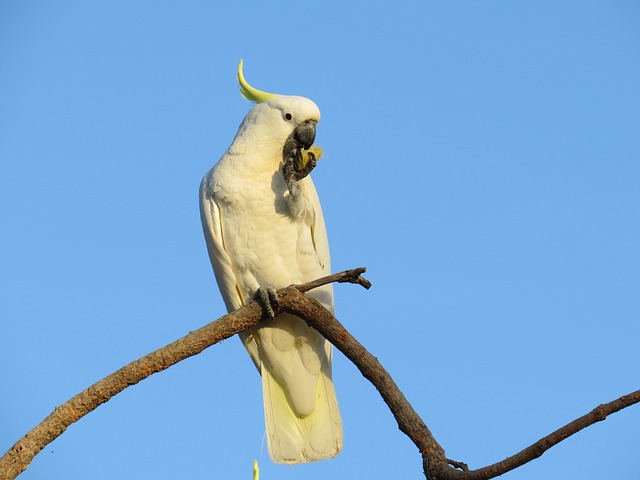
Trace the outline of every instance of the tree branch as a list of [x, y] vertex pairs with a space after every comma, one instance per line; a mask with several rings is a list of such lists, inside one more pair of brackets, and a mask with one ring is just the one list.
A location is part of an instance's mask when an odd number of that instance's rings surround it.
[[18, 441], [0, 460], [0, 479], [5, 480], [13, 479], [27, 468], [37, 453], [60, 435], [72, 424], [128, 387], [189, 357], [198, 354], [206, 348], [256, 324], [262, 315], [262, 309], [253, 301], [252, 303], [205, 326], [168, 345], [157, 350], [125, 366], [94, 384], [55, 409], [50, 415]]
[[313, 328], [318, 331], [355, 364], [362, 374], [366, 378], [374, 385], [393, 414], [401, 431], [405, 433], [414, 443], [422, 454], [424, 459], [441, 463], [446, 461], [443, 448], [437, 442], [428, 428], [401, 392], [391, 377], [374, 356], [367, 351], [340, 323], [336, 318], [317, 301], [305, 295], [295, 287], [278, 292], [278, 300], [280, 309], [293, 314], [301, 318]]
[[429, 478], [441, 480], [483, 480], [493, 478], [515, 469], [539, 457], [548, 450], [570, 436], [585, 428], [605, 419], [610, 415], [632, 405], [640, 402], [640, 389], [608, 403], [599, 405], [590, 412], [560, 428], [514, 455], [492, 465], [475, 470], [467, 471], [455, 470], [442, 464], [433, 467]]
[[[447, 459], [444, 451], [381, 364], [318, 302], [303, 293], [331, 282], [350, 282], [368, 288], [372, 285], [360, 275], [366, 270], [361, 268], [335, 274], [301, 285], [295, 285], [279, 290], [277, 312], [283, 311], [294, 314], [316, 329], [357, 366], [361, 373], [375, 386], [393, 414], [401, 431], [409, 437], [421, 452], [425, 476], [433, 480], [488, 480], [512, 470], [540, 456], [547, 450], [573, 434], [629, 406], [640, 402], [640, 390], [598, 407], [591, 412], [571, 422], [518, 453], [492, 465], [475, 470], [468, 470], [464, 463]], [[210, 346], [256, 325], [263, 316], [263, 310], [255, 301], [191, 333], [184, 337], [133, 362], [101, 380], [55, 409], [49, 416], [17, 442], [0, 460], [0, 480], [12, 480], [26, 469], [37, 453], [66, 430], [73, 423], [128, 387], [189, 357], [198, 354]]]
[[401, 431], [410, 438], [422, 454], [425, 477], [434, 480], [486, 480], [499, 476], [539, 457], [547, 450], [570, 436], [587, 427], [605, 419], [609, 415], [640, 402], [640, 390], [629, 394], [609, 403], [598, 406], [591, 412], [575, 420], [514, 455], [492, 465], [475, 470], [468, 470], [466, 464], [446, 458], [444, 449], [438, 443], [426, 425], [408, 402], [391, 377], [374, 356], [369, 353], [319, 302], [304, 295], [298, 289], [290, 287], [279, 293], [280, 309], [298, 316], [319, 332], [355, 364], [362, 374], [374, 385], [393, 414]]
[[[176, 341], [149, 354], [127, 365], [94, 384], [58, 407], [45, 419], [14, 444], [0, 459], [0, 480], [12, 480], [27, 468], [35, 456], [47, 445], [59, 436], [72, 424], [128, 387], [189, 357], [200, 353], [207, 348], [255, 325], [262, 319], [263, 312], [258, 303], [252, 302], [247, 305], [214, 321]], [[344, 272], [305, 284], [280, 290], [279, 294], [287, 290], [292, 290], [302, 295], [297, 289], [307, 291], [318, 286], [335, 281], [355, 283], [365, 286], [369, 283], [359, 275], [366, 270], [362, 268]]]
[[369, 353], [320, 303], [303, 295], [294, 288], [289, 288], [279, 294], [279, 298], [286, 299], [280, 306], [283, 310], [298, 316], [319, 332], [355, 364], [362, 374], [374, 385], [393, 414], [401, 431], [405, 433], [418, 448], [422, 455], [424, 472], [426, 477], [433, 480], [486, 480], [499, 476], [539, 457], [547, 450], [577, 432], [595, 423], [603, 420], [609, 415], [640, 402], [640, 390], [629, 394], [609, 403], [598, 406], [591, 412], [575, 420], [514, 455], [492, 465], [475, 470], [468, 470], [466, 464], [446, 458], [444, 449], [438, 443], [426, 425], [408, 402], [391, 377], [374, 356]]

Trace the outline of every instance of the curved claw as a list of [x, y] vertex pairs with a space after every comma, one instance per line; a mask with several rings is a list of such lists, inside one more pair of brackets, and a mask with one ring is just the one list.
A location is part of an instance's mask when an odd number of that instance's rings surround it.
[[257, 291], [255, 296], [257, 301], [262, 304], [263, 309], [269, 318], [275, 318], [275, 309], [277, 309], [278, 304], [277, 293], [275, 288], [266, 286], [260, 286]]
[[[291, 179], [299, 181], [309, 175], [316, 166], [319, 159], [313, 151], [302, 151], [299, 149], [294, 149], [284, 161], [282, 172], [288, 184], [291, 180]], [[316, 150], [320, 150], [319, 146]]]
[[293, 160], [294, 165], [295, 169], [295, 179], [300, 180], [304, 178], [310, 174], [312, 170], [317, 166], [317, 160], [315, 154], [312, 152], [306, 152], [306, 163], [303, 159], [301, 154]]

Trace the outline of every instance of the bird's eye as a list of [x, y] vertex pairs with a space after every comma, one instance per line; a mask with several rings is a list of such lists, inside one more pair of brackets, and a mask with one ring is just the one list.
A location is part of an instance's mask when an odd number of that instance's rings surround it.
[[288, 112], [284, 114], [284, 116], [285, 120], [290, 121], [292, 119], [292, 115]]

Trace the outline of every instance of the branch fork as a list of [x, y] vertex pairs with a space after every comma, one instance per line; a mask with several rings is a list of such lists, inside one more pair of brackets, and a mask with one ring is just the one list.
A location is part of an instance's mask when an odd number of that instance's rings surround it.
[[[372, 284], [362, 276], [365, 268], [357, 268], [332, 275], [300, 285], [293, 285], [277, 291], [278, 301], [276, 312], [283, 311], [294, 314], [318, 331], [355, 364], [362, 374], [374, 385], [393, 414], [401, 431], [411, 439], [422, 455], [425, 477], [434, 480], [488, 480], [512, 470], [540, 456], [550, 448], [579, 431], [604, 419], [609, 415], [640, 402], [640, 389], [611, 402], [600, 405], [589, 413], [564, 426], [518, 453], [492, 465], [471, 471], [466, 464], [449, 459], [424, 422], [411, 406], [386, 370], [320, 303], [304, 294], [312, 289], [333, 282], [358, 284], [368, 289]], [[265, 314], [258, 302], [253, 301], [245, 306], [214, 321], [176, 341], [126, 365], [54, 409], [50, 415], [18, 441], [0, 459], [0, 480], [12, 480], [27, 468], [37, 453], [61, 434], [72, 424], [126, 388], [191, 356], [223, 340], [257, 325]]]

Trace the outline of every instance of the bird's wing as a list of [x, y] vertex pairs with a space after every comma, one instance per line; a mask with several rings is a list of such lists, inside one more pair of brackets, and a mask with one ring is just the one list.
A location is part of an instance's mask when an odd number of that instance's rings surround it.
[[[319, 264], [320, 264], [323, 275], [331, 275], [331, 270], [329, 244], [323, 215], [318, 195], [311, 177], [309, 175], [299, 182], [301, 186], [303, 194], [309, 203], [311, 209], [312, 217], [310, 226], [311, 230], [311, 235]], [[333, 294], [333, 286], [330, 284], [325, 287], [312, 290], [309, 294], [321, 302], [333, 313], [334, 309]], [[308, 279], [309, 281], [316, 279]], [[318, 294], [314, 296], [314, 292]]]
[[[200, 211], [204, 234], [210, 259], [218, 286], [228, 312], [234, 311], [244, 305], [243, 297], [240, 290], [229, 253], [226, 249], [223, 234], [223, 224], [224, 220], [222, 212], [213, 193], [212, 178], [213, 169], [203, 178], [200, 188]], [[260, 363], [257, 343], [250, 332], [241, 332], [239, 335], [245, 347], [248, 351], [256, 367], [260, 372]]]
[[200, 188], [200, 214], [209, 255], [216, 279], [227, 309], [230, 312], [239, 308], [244, 304], [238, 286], [236, 276], [233, 269], [231, 259], [225, 247], [222, 231], [223, 218], [219, 207], [213, 194], [211, 182], [211, 171], [203, 178]]

